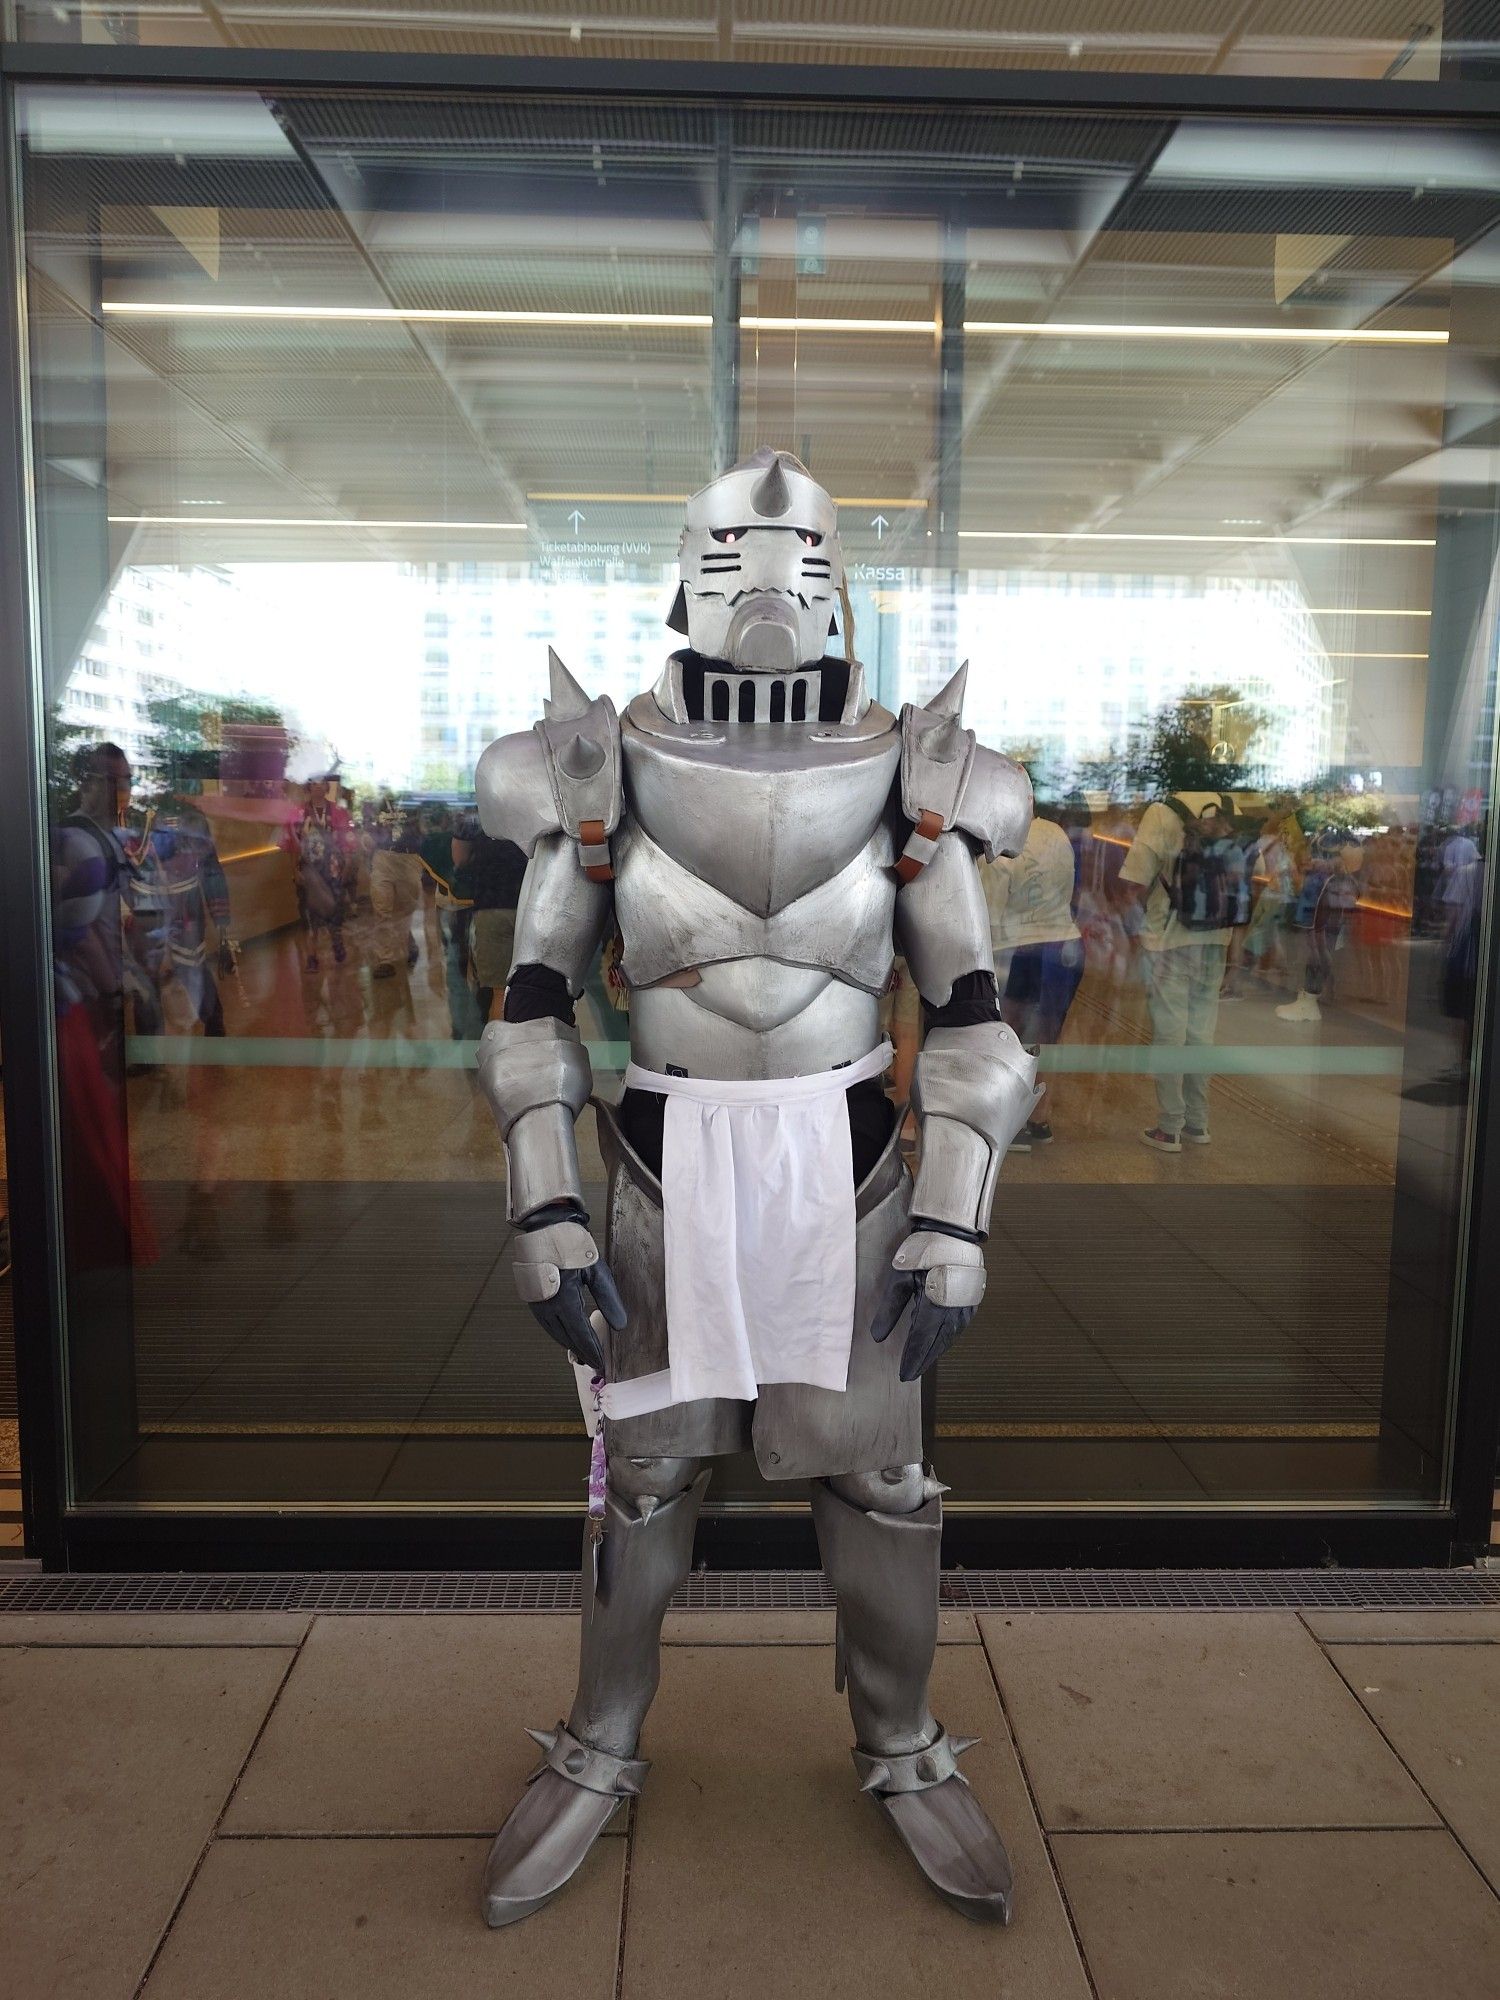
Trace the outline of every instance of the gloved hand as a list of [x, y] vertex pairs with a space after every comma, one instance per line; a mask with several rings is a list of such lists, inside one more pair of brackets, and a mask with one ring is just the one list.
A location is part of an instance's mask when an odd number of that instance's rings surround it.
[[587, 1225], [587, 1213], [569, 1204], [558, 1203], [537, 1211], [521, 1224], [514, 1246], [513, 1273], [519, 1295], [526, 1302], [540, 1325], [558, 1344], [599, 1375], [605, 1372], [605, 1359], [596, 1333], [590, 1322], [590, 1312], [595, 1305], [609, 1325], [618, 1330], [627, 1324], [627, 1315], [613, 1275], [600, 1256]]
[[877, 1306], [871, 1326], [871, 1338], [883, 1343], [910, 1307], [910, 1317], [900, 1370], [901, 1381], [912, 1382], [935, 1363], [971, 1321], [984, 1294], [986, 1278], [981, 1246], [975, 1241], [920, 1227], [907, 1237], [895, 1253], [884, 1296]]

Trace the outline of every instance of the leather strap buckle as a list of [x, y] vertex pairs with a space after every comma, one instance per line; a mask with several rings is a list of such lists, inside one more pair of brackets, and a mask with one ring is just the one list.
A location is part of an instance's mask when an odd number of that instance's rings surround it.
[[601, 819], [580, 820], [578, 834], [581, 864], [588, 879], [602, 883], [614, 880], [614, 874], [605, 827]]
[[908, 883], [916, 879], [933, 858], [938, 840], [944, 829], [943, 816], [930, 809], [923, 809], [895, 866], [895, 871], [901, 883]]

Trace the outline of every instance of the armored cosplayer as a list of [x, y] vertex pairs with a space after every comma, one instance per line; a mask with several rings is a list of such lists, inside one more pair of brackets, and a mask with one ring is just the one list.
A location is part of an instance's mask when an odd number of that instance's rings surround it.
[[[984, 1245], [1000, 1162], [1033, 1105], [1035, 1061], [1001, 1020], [978, 859], [1021, 850], [1032, 812], [1027, 777], [962, 727], [963, 670], [928, 704], [894, 716], [870, 698], [857, 661], [824, 655], [844, 586], [834, 502], [791, 454], [763, 449], [689, 500], [673, 624], [689, 642], [623, 713], [584, 693], [555, 656], [544, 720], [486, 750], [476, 777], [484, 829], [528, 853], [503, 1016], [483, 1032], [479, 1069], [505, 1143], [519, 1291], [547, 1332], [595, 1375], [602, 1409], [577, 1690], [567, 1722], [537, 1735], [543, 1762], [493, 1844], [483, 1893], [491, 1925], [526, 1917], [565, 1886], [619, 1805], [643, 1786], [638, 1735], [659, 1679], [659, 1633], [668, 1601], [690, 1567], [695, 1523], [714, 1457], [751, 1448], [766, 1479], [810, 1481], [813, 1519], [838, 1608], [837, 1674], [848, 1689], [858, 1777], [934, 1888], [970, 1917], [1007, 1922], [1013, 1885], [1005, 1848], [957, 1768], [964, 1742], [931, 1716], [927, 1688], [937, 1631], [942, 1489], [922, 1465], [919, 1379], [971, 1320], [984, 1293]], [[603, 1218], [585, 1212], [574, 1126], [593, 1085], [573, 1011], [595, 953], [613, 925], [622, 938], [633, 1054], [618, 1107], [595, 1101], [608, 1185]], [[889, 1057], [879, 1009], [899, 949], [922, 995], [927, 1031], [912, 1090], [922, 1143], [914, 1186], [880, 1079]]]

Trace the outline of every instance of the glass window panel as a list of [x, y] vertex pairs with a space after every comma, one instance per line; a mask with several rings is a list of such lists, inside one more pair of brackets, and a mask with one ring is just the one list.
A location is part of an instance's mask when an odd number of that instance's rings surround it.
[[[1415, 1506], [1443, 1499], [1480, 933], [1486, 912], [1495, 652], [1495, 257], [1500, 147], [1475, 131], [810, 109], [32, 88], [22, 93], [33, 433], [52, 773], [58, 1028], [68, 1192], [74, 1488], [80, 1502], [577, 1503], [580, 1430], [569, 1371], [510, 1294], [500, 1151], [471, 1070], [515, 885], [474, 876], [471, 772], [484, 744], [539, 712], [550, 644], [585, 685], [623, 702], [654, 679], [666, 650], [682, 503], [725, 455], [773, 442], [797, 451], [840, 499], [857, 650], [886, 706], [927, 697], [968, 657], [970, 724], [1031, 768], [1040, 826], [1022, 861], [986, 869], [998, 975], [1017, 1027], [1042, 1044], [1048, 1127], [1005, 1164], [982, 1315], [938, 1373], [933, 1450], [961, 1505]], [[1169, 923], [1172, 840], [1212, 793], [1222, 822], [1194, 827], [1225, 934]], [[617, 982], [597, 966], [582, 1015], [602, 1089], [616, 1087], [629, 1028]], [[904, 1060], [920, 1029], [909, 985], [891, 1003]], [[764, 1504], [752, 1472], [729, 1468], [720, 1504]]]
[[1497, 33], [1492, 6], [1423, 0], [1141, 0], [1127, 7], [1111, 0], [862, 0], [539, 0], [499, 8], [486, 0], [143, 0], [15, 0], [15, 32], [27, 40], [272, 49], [320, 49], [432, 54], [886, 64], [1208, 75], [1426, 80], [1469, 72], [1494, 59]]

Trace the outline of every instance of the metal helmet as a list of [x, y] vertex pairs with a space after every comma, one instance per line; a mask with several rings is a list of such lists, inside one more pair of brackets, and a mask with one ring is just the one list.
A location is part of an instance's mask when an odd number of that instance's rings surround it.
[[690, 498], [679, 553], [681, 584], [674, 620], [698, 654], [753, 672], [781, 673], [822, 660], [844, 574], [833, 500], [792, 454], [765, 446]]

